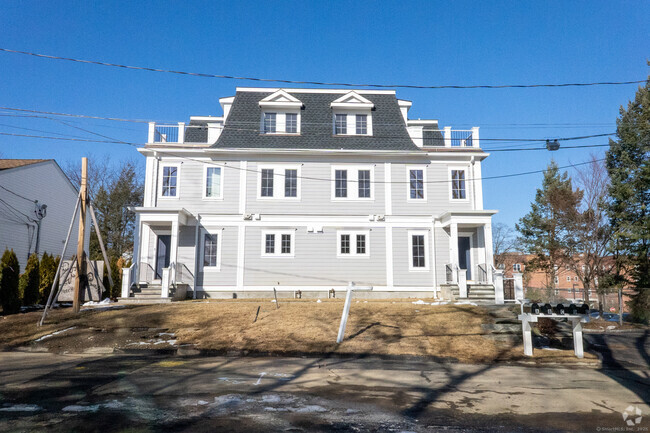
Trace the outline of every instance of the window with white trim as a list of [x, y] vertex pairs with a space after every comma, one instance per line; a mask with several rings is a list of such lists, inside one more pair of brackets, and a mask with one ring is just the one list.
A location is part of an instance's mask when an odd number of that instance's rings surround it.
[[174, 198], [178, 197], [178, 181], [179, 165], [163, 165], [161, 172], [161, 182], [160, 193], [161, 197], [167, 197]]
[[567, 282], [571, 281], [571, 277], [569, 276], [567, 276], [566, 279], [566, 281], [569, 281]]
[[298, 115], [295, 113], [286, 113], [285, 116], [285, 132], [288, 133], [297, 133], [298, 131], [298, 125], [297, 121]]
[[516, 263], [514, 264], [513, 265], [513, 271], [516, 272], [521, 272], [521, 264], [517, 263]]
[[277, 127], [276, 121], [277, 119], [277, 113], [271, 113], [265, 112], [263, 115], [263, 133], [267, 134], [272, 133], [276, 133]]
[[451, 189], [452, 199], [462, 200], [466, 199], [466, 187], [465, 170], [455, 169], [451, 169]]
[[359, 135], [367, 135], [367, 120], [368, 116], [365, 114], [357, 114], [356, 117], [356, 134]]
[[408, 198], [411, 200], [425, 200], [425, 185], [424, 174], [425, 172], [423, 168], [418, 168], [416, 169], [408, 169], [409, 185], [409, 194]]
[[340, 166], [332, 166], [332, 200], [374, 200], [374, 167], [366, 165], [361, 166], [344, 165]]
[[418, 230], [408, 230], [409, 269], [411, 271], [429, 271], [428, 248], [428, 231]]
[[205, 185], [203, 193], [204, 193], [203, 197], [208, 198], [217, 199], [222, 198], [223, 191], [222, 184], [222, 167], [206, 166], [205, 173]]
[[358, 113], [358, 112], [347, 110], [343, 112], [335, 112], [333, 118], [333, 135], [353, 135], [372, 136], [372, 115], [370, 111]]
[[337, 245], [337, 256], [342, 257], [365, 257], [369, 256], [369, 230], [364, 230], [362, 231], [338, 231], [337, 236], [338, 240]]
[[291, 199], [293, 200], [300, 199], [300, 165], [277, 164], [273, 165], [265, 164], [258, 165], [259, 173], [258, 198], [263, 199]]
[[218, 248], [218, 235], [216, 234], [205, 233], [204, 236], [203, 261], [203, 267], [217, 267], [217, 260], [218, 256], [217, 252]]
[[335, 114], [335, 134], [338, 135], [343, 135], [347, 134], [347, 114]]
[[294, 257], [294, 247], [293, 243], [295, 230], [279, 230], [281, 231], [273, 230], [266, 230], [262, 232], [262, 256], [285, 257]]

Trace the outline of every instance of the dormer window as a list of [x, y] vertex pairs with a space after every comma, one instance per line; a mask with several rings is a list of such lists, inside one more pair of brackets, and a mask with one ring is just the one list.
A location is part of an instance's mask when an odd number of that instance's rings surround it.
[[290, 94], [283, 90], [278, 90], [260, 101], [259, 104], [262, 109], [262, 115], [260, 128], [261, 134], [300, 134], [301, 129], [300, 122], [302, 102]]
[[356, 92], [353, 91], [346, 94], [331, 103], [331, 107], [334, 115], [333, 120], [333, 131], [334, 135], [372, 135], [372, 112], [374, 105], [372, 102]]

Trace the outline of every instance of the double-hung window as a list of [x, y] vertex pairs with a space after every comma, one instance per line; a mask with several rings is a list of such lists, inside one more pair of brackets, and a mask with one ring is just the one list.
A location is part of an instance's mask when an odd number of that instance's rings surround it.
[[365, 230], [366, 231], [338, 231], [338, 244], [337, 255], [340, 257], [365, 257], [369, 256], [369, 231]]
[[276, 128], [276, 123], [277, 113], [264, 113], [263, 122], [263, 132], [266, 133], [276, 133], [277, 127]]
[[282, 231], [263, 231], [262, 242], [262, 256], [283, 257], [294, 257], [294, 247], [293, 243], [294, 235], [294, 231], [280, 230]]
[[367, 117], [369, 117], [365, 114], [357, 114], [356, 117], [356, 134], [359, 135], [366, 135], [367, 133]]
[[203, 260], [203, 267], [217, 267], [218, 260], [218, 244], [219, 238], [217, 234], [205, 233], [204, 237]]
[[218, 167], [208, 166], [205, 173], [205, 179], [204, 198], [215, 198], [217, 199], [222, 198], [222, 168]]
[[417, 168], [419, 169], [408, 169], [409, 177], [409, 194], [408, 198], [411, 200], [425, 200], [425, 188], [424, 169]]
[[514, 264], [513, 265], [513, 271], [516, 272], [521, 272], [521, 264], [517, 263], [516, 263]]
[[374, 197], [373, 185], [374, 179], [374, 167], [370, 165], [344, 165], [336, 166], [332, 166], [332, 200], [346, 199], [353, 200], [372, 200]]
[[409, 271], [427, 271], [429, 268], [429, 261], [427, 256], [428, 246], [428, 231], [408, 231], [409, 257]]
[[347, 134], [347, 114], [335, 114], [335, 134], [338, 135], [343, 135]]
[[452, 199], [457, 199], [459, 200], [466, 199], [466, 193], [465, 170], [453, 169], [451, 171], [451, 189]]
[[162, 166], [161, 189], [161, 197], [178, 197], [178, 173], [179, 169], [178, 166]]
[[273, 197], [274, 169], [261, 169], [261, 197]]
[[297, 181], [298, 183], [297, 174], [297, 169], [285, 169], [285, 188], [284, 197], [297, 197]]
[[358, 198], [371, 198], [371, 174], [370, 170], [358, 170]]
[[335, 197], [340, 198], [347, 198], [347, 170], [335, 170]]
[[258, 198], [263, 199], [300, 199], [300, 165], [278, 164], [260, 164], [258, 167], [259, 171], [258, 180], [259, 183], [258, 188]]
[[298, 115], [295, 113], [286, 113], [285, 116], [285, 132], [288, 133], [297, 133], [298, 131], [297, 126], [297, 121]]

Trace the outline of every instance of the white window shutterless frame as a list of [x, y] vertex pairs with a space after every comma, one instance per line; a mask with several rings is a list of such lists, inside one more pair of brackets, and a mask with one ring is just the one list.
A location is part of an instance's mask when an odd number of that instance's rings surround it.
[[203, 181], [203, 187], [202, 198], [212, 200], [223, 200], [224, 188], [224, 178], [223, 180], [224, 167], [207, 164], [204, 166]]
[[162, 163], [159, 168], [160, 172], [159, 173], [158, 197], [161, 199], [175, 199], [179, 198], [180, 188], [180, 171], [181, 163]]

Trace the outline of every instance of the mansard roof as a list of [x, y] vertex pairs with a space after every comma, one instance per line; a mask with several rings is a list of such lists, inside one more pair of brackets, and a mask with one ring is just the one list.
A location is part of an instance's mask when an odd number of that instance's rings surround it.
[[[279, 89], [255, 89], [247, 88], [237, 90], [232, 107], [226, 120], [224, 129], [216, 143], [211, 147], [218, 148], [298, 149], [364, 150], [421, 151], [410, 138], [394, 92], [382, 91], [375, 93], [367, 90], [352, 94], [349, 90], [282, 89], [283, 91], [302, 103], [301, 112], [301, 135], [260, 134], [260, 121], [264, 107], [260, 107], [260, 102], [277, 93]], [[372, 106], [372, 136], [353, 135], [337, 136], [333, 134], [333, 115], [336, 108], [331, 104], [343, 97], [347, 103], [349, 96], [355, 95], [363, 99], [355, 98], [363, 103], [367, 100]]]

